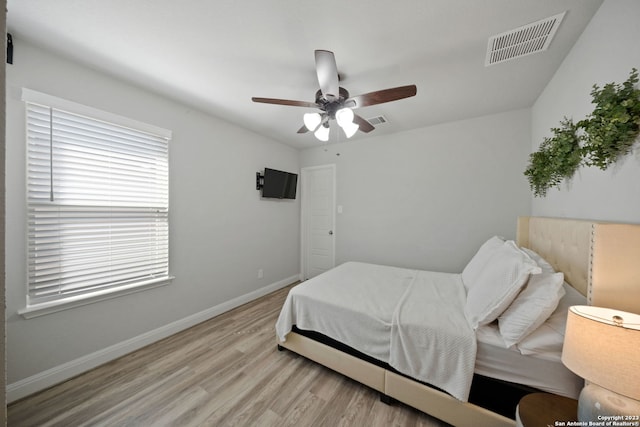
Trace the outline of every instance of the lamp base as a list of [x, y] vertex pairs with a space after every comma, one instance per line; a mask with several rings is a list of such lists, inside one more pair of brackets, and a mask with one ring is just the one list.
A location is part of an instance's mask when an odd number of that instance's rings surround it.
[[602, 417], [612, 417], [624, 415], [640, 415], [640, 401], [633, 399], [627, 397], [593, 384], [589, 384], [583, 388], [580, 394], [578, 404], [578, 421], [586, 422], [591, 421], [607, 421]]

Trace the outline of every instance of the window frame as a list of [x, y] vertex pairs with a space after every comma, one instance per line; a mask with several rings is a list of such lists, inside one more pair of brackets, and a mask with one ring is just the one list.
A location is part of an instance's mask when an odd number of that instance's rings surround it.
[[[175, 278], [170, 273], [169, 252], [166, 255], [166, 275], [108, 288], [88, 291], [84, 289], [80, 295], [66, 296], [56, 299], [30, 304], [30, 297], [31, 287], [29, 275], [30, 262], [29, 247], [29, 227], [26, 223], [25, 237], [27, 245], [25, 249], [26, 265], [26, 307], [18, 311], [26, 319], [125, 295], [167, 285]], [[167, 251], [169, 251], [169, 143], [173, 133], [166, 129], [84, 105], [46, 94], [29, 89], [22, 88], [22, 98], [27, 112], [30, 104], [35, 104], [45, 107], [84, 117], [97, 122], [103, 122], [120, 127], [132, 129], [138, 132], [147, 133], [166, 140], [166, 226], [167, 232], [165, 240]], [[29, 175], [29, 143], [28, 122], [29, 118], [25, 116], [25, 149], [26, 155], [25, 174]], [[29, 178], [27, 175], [25, 183], [25, 205], [27, 209], [31, 206], [29, 196]], [[89, 204], [80, 206], [86, 208]], [[127, 209], [127, 205], [122, 206]]]

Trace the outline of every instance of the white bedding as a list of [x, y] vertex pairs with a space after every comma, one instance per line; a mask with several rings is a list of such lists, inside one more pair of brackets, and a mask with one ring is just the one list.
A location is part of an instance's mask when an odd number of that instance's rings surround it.
[[393, 315], [389, 364], [395, 369], [412, 377], [440, 388], [462, 401], [467, 401], [473, 377], [476, 352], [476, 336], [464, 313], [466, 294], [460, 275], [425, 271], [416, 271], [415, 278], [401, 299]]
[[475, 333], [470, 327], [464, 314], [465, 290], [459, 274], [439, 273], [353, 262], [348, 262], [295, 287], [289, 293], [276, 324], [276, 332], [279, 339], [284, 342], [293, 325], [301, 329], [312, 330], [349, 345], [359, 351], [386, 363], [405, 374], [443, 389], [460, 400], [467, 401], [474, 370], [476, 347]]

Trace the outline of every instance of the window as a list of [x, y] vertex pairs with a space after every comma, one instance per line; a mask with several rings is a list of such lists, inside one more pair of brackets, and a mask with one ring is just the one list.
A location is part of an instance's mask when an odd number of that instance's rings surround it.
[[36, 92], [23, 89], [23, 98], [26, 102], [27, 140], [28, 286], [26, 309], [21, 312], [26, 317], [59, 310], [62, 306], [77, 305], [166, 283], [170, 280], [168, 265], [169, 259], [168, 234], [168, 143], [171, 132]]

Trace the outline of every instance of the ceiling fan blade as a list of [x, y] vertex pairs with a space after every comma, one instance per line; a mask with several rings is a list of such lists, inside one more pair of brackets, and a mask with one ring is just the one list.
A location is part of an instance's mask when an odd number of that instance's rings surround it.
[[354, 117], [353, 122], [358, 125], [359, 125], [359, 130], [366, 133], [370, 132], [376, 128], [367, 121], [367, 120], [356, 114], [354, 114]]
[[339, 81], [337, 67], [333, 52], [325, 50], [315, 50], [315, 54], [316, 70], [320, 89], [325, 98], [330, 100], [339, 98]]
[[345, 102], [345, 106], [354, 103], [356, 104], [351, 108], [359, 108], [393, 101], [415, 96], [417, 92], [417, 89], [415, 85], [408, 85], [399, 87], [376, 91], [352, 97]]
[[296, 132], [299, 134], [307, 133], [308, 131], [307, 127], [304, 125]]
[[278, 99], [270, 98], [252, 97], [253, 102], [273, 104], [281, 105], [294, 106], [314, 108], [319, 108], [319, 105], [314, 102], [299, 101], [293, 100]]

